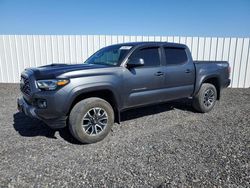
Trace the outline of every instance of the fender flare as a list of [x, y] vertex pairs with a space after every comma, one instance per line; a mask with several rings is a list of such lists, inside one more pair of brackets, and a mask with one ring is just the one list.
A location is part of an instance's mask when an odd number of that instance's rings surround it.
[[117, 109], [113, 109], [116, 111], [115, 114], [117, 116], [116, 118], [118, 123], [120, 123], [120, 113], [121, 105], [121, 100], [120, 96], [115, 89], [110, 83], [106, 83], [102, 82], [103, 83], [97, 82], [99, 83], [84, 84], [76, 87], [72, 89], [69, 93], [67, 97], [67, 102], [65, 102], [64, 106], [64, 110], [67, 115], [70, 111], [74, 102], [77, 98], [79, 96], [85, 93], [94, 92], [99, 91], [106, 90], [110, 91], [113, 95], [115, 107]]
[[206, 80], [216, 78], [218, 80], [219, 88], [216, 89], [220, 89], [221, 87], [220, 75], [218, 74], [213, 74], [209, 75], [204, 75], [198, 79], [200, 81], [196, 83], [195, 90], [193, 95], [195, 96], [199, 91], [201, 87], [201, 86]]

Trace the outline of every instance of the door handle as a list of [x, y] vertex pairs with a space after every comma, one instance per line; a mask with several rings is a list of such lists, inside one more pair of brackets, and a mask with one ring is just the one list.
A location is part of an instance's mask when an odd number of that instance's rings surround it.
[[164, 73], [159, 71], [160, 72], [156, 72], [155, 75], [156, 76], [160, 76], [164, 75]]
[[191, 70], [190, 69], [186, 69], [185, 72], [186, 73], [191, 73]]

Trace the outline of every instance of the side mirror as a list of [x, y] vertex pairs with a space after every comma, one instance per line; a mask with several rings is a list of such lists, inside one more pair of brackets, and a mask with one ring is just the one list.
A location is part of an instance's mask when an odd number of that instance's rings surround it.
[[137, 67], [145, 65], [144, 64], [144, 60], [141, 58], [131, 58], [133, 59], [128, 59], [127, 66], [129, 68]]

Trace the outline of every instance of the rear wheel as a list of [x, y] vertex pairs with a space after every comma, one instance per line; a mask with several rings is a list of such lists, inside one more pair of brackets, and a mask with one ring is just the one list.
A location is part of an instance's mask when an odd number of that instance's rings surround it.
[[217, 91], [214, 85], [207, 83], [203, 83], [198, 93], [193, 99], [193, 105], [194, 109], [195, 109], [199, 112], [204, 113], [208, 112], [212, 110], [216, 102], [217, 98]]
[[100, 98], [92, 97], [94, 98], [88, 98], [81, 101], [76, 104], [73, 108], [70, 113], [69, 120], [69, 128], [71, 133], [76, 139], [82, 143], [94, 143], [100, 141], [106, 137], [110, 131], [114, 122], [114, 114], [112, 106], [106, 101]]

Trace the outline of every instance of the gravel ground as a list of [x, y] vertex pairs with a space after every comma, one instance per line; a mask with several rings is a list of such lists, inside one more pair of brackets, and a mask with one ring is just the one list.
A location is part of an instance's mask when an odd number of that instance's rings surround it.
[[237, 187], [250, 187], [250, 89], [226, 89], [222, 94], [222, 98], [213, 111], [206, 114], [195, 113], [192, 109], [189, 101], [185, 100], [167, 103], [129, 111], [122, 114], [123, 122], [119, 125], [115, 125], [111, 134], [101, 142], [89, 145], [81, 145], [70, 136], [67, 129], [55, 132], [39, 121], [30, 119], [16, 111], [16, 99], [19, 93], [17, 84], [0, 84], [0, 121], [1, 125], [0, 138], [0, 186], [5, 187], [49, 187], [53, 186], [60, 187], [154, 187], [185, 186], [200, 187], [224, 186]]

